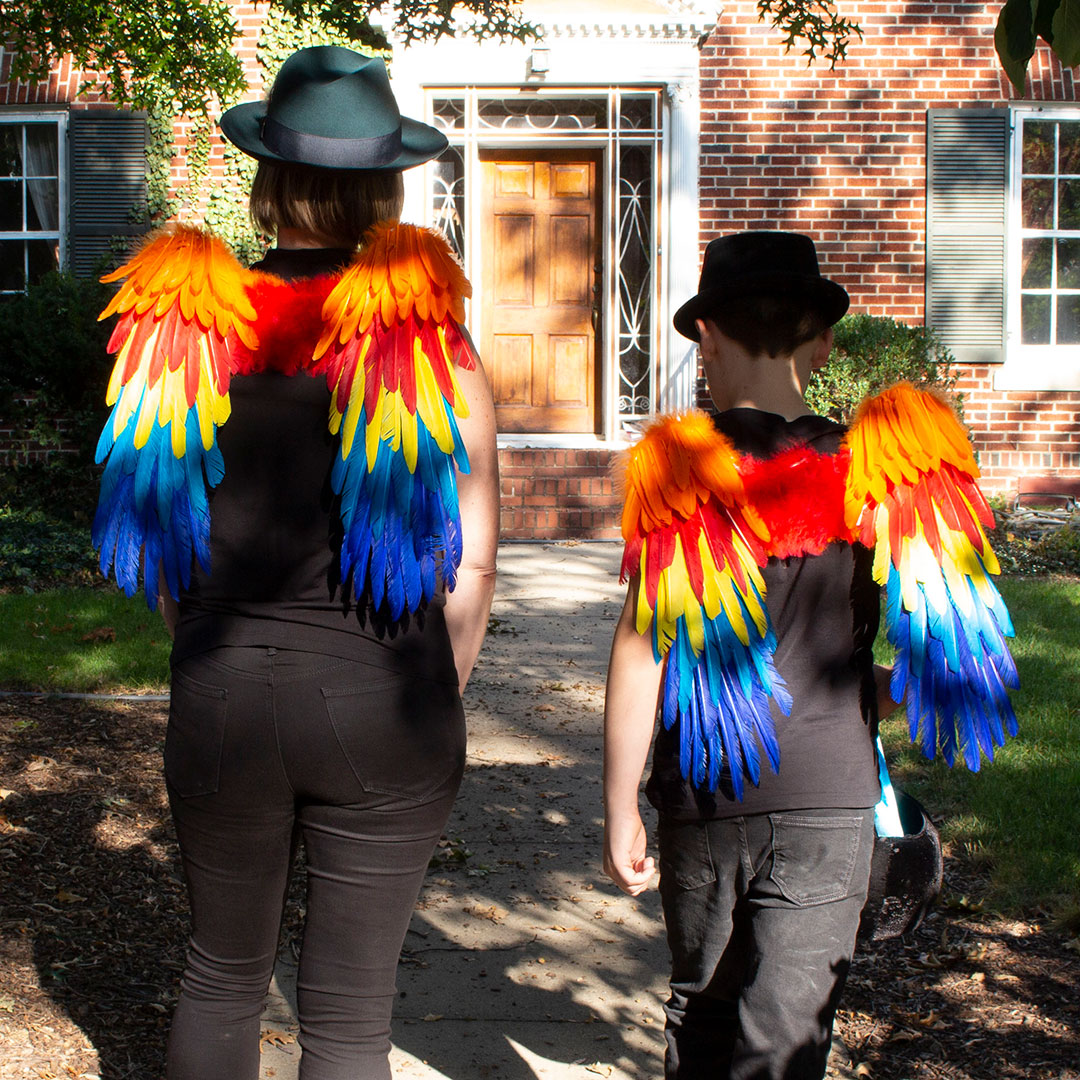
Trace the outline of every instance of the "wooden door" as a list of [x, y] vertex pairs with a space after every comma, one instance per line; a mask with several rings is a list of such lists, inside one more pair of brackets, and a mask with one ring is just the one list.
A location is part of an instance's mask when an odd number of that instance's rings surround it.
[[485, 197], [483, 217], [484, 279], [479, 298], [483, 306], [483, 357], [493, 383], [498, 429], [505, 432], [594, 432], [598, 430], [597, 356], [600, 288], [598, 185], [601, 174], [599, 155], [586, 151], [491, 151], [481, 156]]

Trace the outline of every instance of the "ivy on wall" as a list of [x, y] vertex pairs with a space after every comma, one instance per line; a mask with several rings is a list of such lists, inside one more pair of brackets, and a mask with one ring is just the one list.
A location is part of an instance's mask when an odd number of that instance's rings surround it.
[[[174, 184], [171, 170], [175, 147], [174, 117], [163, 93], [148, 110], [148, 152], [147, 174], [150, 223], [159, 225], [178, 215], [201, 221], [227, 244], [245, 264], [257, 260], [268, 245], [269, 238], [257, 234], [249, 217], [247, 199], [257, 162], [225, 140], [223, 164], [217, 175], [211, 175], [212, 134], [218, 116], [200, 115], [191, 118], [185, 156], [186, 176], [179, 185]], [[269, 88], [285, 60], [300, 48], [332, 44], [363, 49], [366, 53], [390, 59], [384, 35], [372, 29], [360, 43], [316, 20], [299, 21], [296, 16], [277, 6], [271, 6], [261, 27], [257, 44], [257, 62], [262, 70], [264, 85]]]

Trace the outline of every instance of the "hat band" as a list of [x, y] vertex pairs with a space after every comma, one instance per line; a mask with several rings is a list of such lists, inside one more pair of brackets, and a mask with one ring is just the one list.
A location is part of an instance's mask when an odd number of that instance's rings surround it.
[[267, 116], [263, 119], [261, 134], [263, 145], [273, 153], [286, 160], [329, 167], [352, 168], [376, 168], [390, 164], [400, 156], [402, 150], [401, 127], [385, 135], [358, 139], [337, 138], [298, 132]]

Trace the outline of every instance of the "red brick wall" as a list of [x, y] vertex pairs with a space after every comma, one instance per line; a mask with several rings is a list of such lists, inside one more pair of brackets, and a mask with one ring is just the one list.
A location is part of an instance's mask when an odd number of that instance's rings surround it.
[[[823, 272], [839, 280], [851, 293], [853, 310], [921, 324], [924, 314], [925, 186], [926, 110], [932, 107], [1005, 105], [1012, 92], [994, 54], [993, 31], [1000, 4], [927, 2], [865, 2], [848, 6], [861, 23], [864, 37], [851, 43], [848, 58], [833, 72], [820, 61], [810, 67], [797, 52], [785, 54], [777, 31], [758, 21], [755, 0], [731, 0], [702, 51], [701, 230], [704, 241], [721, 232], [776, 227], [809, 233], [818, 243]], [[1080, 477], [1076, 420], [1080, 393], [993, 392], [988, 366], [965, 368], [961, 379], [971, 405], [967, 411], [991, 490], [1015, 490], [1017, 477], [1031, 467]], [[1030, 67], [1028, 99], [1074, 101], [1077, 97], [1073, 78], [1042, 46]]]
[[616, 492], [613, 470], [617, 454], [609, 449], [504, 448], [499, 451], [501, 487], [501, 535], [507, 539], [554, 539], [567, 538], [618, 539], [621, 498]]

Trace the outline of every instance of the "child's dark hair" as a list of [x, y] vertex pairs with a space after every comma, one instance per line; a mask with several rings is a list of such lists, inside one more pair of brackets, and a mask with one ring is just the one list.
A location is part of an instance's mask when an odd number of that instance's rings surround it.
[[724, 335], [736, 341], [754, 355], [766, 353], [771, 357], [790, 354], [801, 345], [817, 336], [829, 325], [826, 319], [800, 299], [769, 294], [747, 296], [726, 302], [709, 311], [705, 317], [715, 323]]

